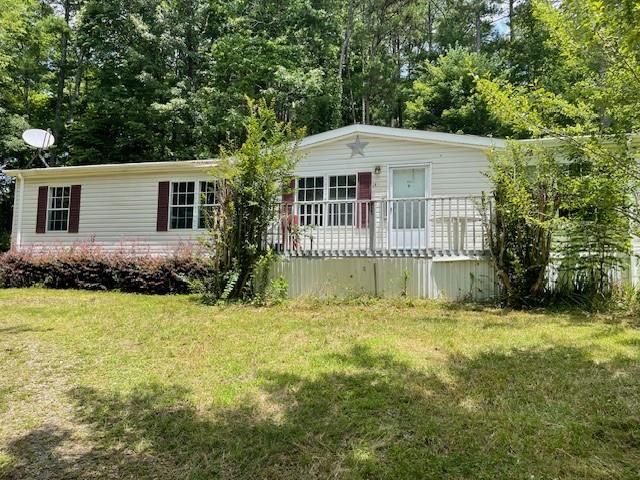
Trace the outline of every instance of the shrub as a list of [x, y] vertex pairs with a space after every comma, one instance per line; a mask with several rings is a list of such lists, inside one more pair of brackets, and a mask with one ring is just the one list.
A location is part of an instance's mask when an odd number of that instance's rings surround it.
[[183, 245], [167, 256], [154, 256], [147, 254], [141, 254], [132, 249], [122, 249], [112, 252], [107, 252], [90, 242], [71, 247], [42, 250], [33, 249], [17, 251], [13, 250], [0, 255], [0, 287], [17, 288], [40, 286], [59, 289], [116, 290], [125, 292], [155, 294], [166, 294], [189, 293], [194, 282], [207, 278], [213, 274], [212, 264], [208, 257], [192, 246]]
[[559, 168], [552, 154], [537, 148], [510, 144], [506, 152], [492, 152], [490, 159], [492, 170], [487, 174], [494, 187], [492, 206], [490, 199], [485, 199], [484, 209], [490, 255], [506, 304], [515, 307], [533, 307], [543, 302], [546, 291], [548, 269], [551, 257], [552, 239], [556, 222], [556, 215], [561, 200], [558, 182]]
[[268, 271], [270, 256], [266, 240], [269, 229], [278, 219], [280, 211], [279, 205], [284, 186], [287, 190], [292, 180], [290, 176], [299, 155], [297, 149], [298, 140], [302, 137], [303, 131], [294, 131], [289, 123], [279, 122], [272, 107], [263, 100], [256, 102], [248, 100], [249, 113], [244, 122], [247, 137], [239, 148], [221, 149], [221, 163], [212, 171], [215, 177], [223, 180], [219, 189], [220, 207], [214, 223], [209, 231], [209, 244], [216, 264], [215, 275], [205, 285], [206, 290], [205, 301], [244, 300], [262, 302], [269, 276]]

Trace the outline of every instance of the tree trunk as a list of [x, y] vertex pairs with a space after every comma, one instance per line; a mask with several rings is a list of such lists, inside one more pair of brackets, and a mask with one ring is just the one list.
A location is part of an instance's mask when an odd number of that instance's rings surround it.
[[[344, 92], [344, 70], [347, 68], [351, 35], [352, 35], [354, 8], [354, 0], [349, 0], [347, 18], [343, 40], [341, 47], [337, 76], [338, 94], [338, 105], [339, 111], [338, 121], [342, 123], [342, 111]], [[351, 102], [352, 117], [353, 115], [353, 102]], [[351, 91], [351, 97], [353, 96], [353, 92]]]
[[338, 81], [342, 82], [343, 71], [346, 63], [346, 59], [349, 51], [349, 45], [352, 32], [353, 19], [354, 11], [354, 0], [349, 0], [348, 8], [347, 21], [345, 28], [345, 32], [341, 48], [338, 72]]
[[82, 50], [78, 49], [76, 56], [77, 61], [75, 70], [74, 79], [74, 85], [71, 96], [69, 100], [67, 118], [67, 122], [70, 123], [73, 121], [75, 112], [75, 106], [77, 102], [80, 97], [80, 94], [83, 76], [83, 71], [84, 55]]
[[362, 63], [362, 80], [361, 103], [361, 124], [367, 124], [367, 111], [368, 107], [367, 94], [367, 83], [365, 75], [366, 70], [365, 69], [365, 57], [364, 50], [363, 48]]
[[433, 24], [434, 20], [432, 10], [432, 1], [434, 0], [429, 0], [427, 7], [427, 36], [428, 52], [431, 53], [433, 49]]
[[192, 88], [196, 88], [196, 64], [197, 48], [195, 38], [194, 27], [193, 23], [195, 20], [195, 10], [193, 1], [189, 1], [187, 8], [187, 19], [185, 37], [186, 59], [186, 73], [191, 83]]
[[481, 48], [482, 42], [481, 19], [481, 11], [479, 5], [475, 12], [475, 51], [479, 53]]
[[[396, 78], [397, 85], [402, 85], [402, 65], [401, 44], [401, 40], [399, 34], [395, 39], [395, 50], [397, 65], [397, 80]], [[396, 97], [397, 112], [396, 116], [395, 123], [398, 128], [402, 128], [403, 124], [403, 108], [402, 89], [398, 88], [396, 91], [397, 99]]]
[[59, 137], [64, 127], [63, 123], [62, 110], [64, 99], [64, 88], [66, 79], [67, 57], [68, 49], [69, 29], [70, 11], [71, 9], [70, 0], [65, 0], [63, 3], [64, 15], [64, 25], [61, 37], [61, 52], [60, 63], [58, 73], [56, 95], [55, 118], [55, 124], [54, 128], [56, 137]]
[[514, 5], [514, 0], [509, 0], [509, 36], [510, 42], [514, 42], [514, 22], [515, 18]]

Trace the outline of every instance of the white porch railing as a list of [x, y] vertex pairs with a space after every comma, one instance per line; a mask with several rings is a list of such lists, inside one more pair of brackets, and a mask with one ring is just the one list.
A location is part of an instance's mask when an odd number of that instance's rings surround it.
[[483, 219], [483, 207], [482, 196], [464, 196], [378, 200], [333, 200], [309, 202], [297, 202], [282, 205], [280, 219], [269, 229], [267, 241], [275, 250], [286, 255], [299, 256], [478, 256], [486, 253], [486, 234]]

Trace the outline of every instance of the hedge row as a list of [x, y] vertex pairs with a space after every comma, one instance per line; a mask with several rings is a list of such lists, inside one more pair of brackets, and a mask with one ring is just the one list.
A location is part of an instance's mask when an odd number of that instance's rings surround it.
[[0, 255], [0, 287], [15, 288], [38, 286], [60, 289], [114, 290], [136, 293], [161, 294], [189, 293], [194, 283], [200, 282], [213, 274], [213, 268], [205, 255], [189, 247], [179, 249], [167, 256], [140, 255], [133, 251], [106, 252], [95, 246], [82, 246], [43, 252], [33, 250], [21, 251], [10, 251]]

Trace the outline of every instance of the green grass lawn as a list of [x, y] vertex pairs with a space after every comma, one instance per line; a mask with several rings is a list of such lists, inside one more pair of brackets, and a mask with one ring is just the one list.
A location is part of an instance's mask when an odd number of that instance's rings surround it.
[[269, 478], [410, 478], [635, 479], [640, 477], [640, 332], [633, 323], [571, 314], [517, 313], [423, 302], [373, 301], [366, 304], [292, 303], [270, 308], [203, 306], [191, 297], [161, 297], [33, 289], [29, 290], [0, 290], [0, 478]]

